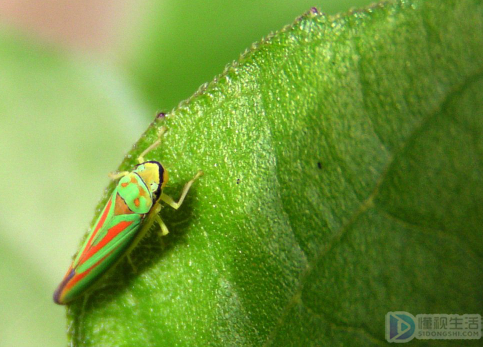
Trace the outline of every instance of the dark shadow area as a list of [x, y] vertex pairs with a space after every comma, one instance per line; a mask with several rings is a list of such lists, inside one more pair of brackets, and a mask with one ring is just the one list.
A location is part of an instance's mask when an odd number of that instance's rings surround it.
[[[124, 256], [120, 263], [99, 279], [87, 293], [74, 301], [70, 305], [68, 315], [72, 315], [74, 321], [73, 326], [77, 328], [80, 326], [76, 320], [81, 319], [93, 309], [102, 305], [108, 304], [111, 300], [115, 300], [121, 293], [129, 288], [134, 280], [140, 275], [163, 260], [166, 255], [175, 250], [177, 246], [186, 242], [186, 236], [188, 228], [191, 223], [193, 215], [194, 203], [196, 195], [196, 187], [193, 187], [185, 199], [182, 205], [177, 211], [164, 203], [160, 215], [169, 230], [169, 234], [165, 236], [161, 236], [159, 232], [159, 227], [156, 221], [153, 225], [130, 254], [132, 265], [130, 263], [127, 256]], [[184, 184], [169, 187], [165, 192], [172, 195], [176, 202], [183, 188]], [[79, 335], [79, 331], [74, 334]]]

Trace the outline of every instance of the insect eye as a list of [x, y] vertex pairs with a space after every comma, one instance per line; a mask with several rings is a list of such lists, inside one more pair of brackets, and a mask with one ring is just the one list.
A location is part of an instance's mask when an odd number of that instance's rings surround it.
[[158, 186], [158, 184], [154, 182], [152, 182], [150, 186], [151, 186], [151, 191], [153, 191], [153, 192], [157, 190]]

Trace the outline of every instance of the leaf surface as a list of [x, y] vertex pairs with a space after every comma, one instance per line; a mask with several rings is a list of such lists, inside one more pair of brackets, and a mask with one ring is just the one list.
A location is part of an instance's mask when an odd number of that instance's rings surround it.
[[387, 344], [384, 337], [384, 315], [389, 311], [403, 310], [412, 313], [477, 313], [483, 311], [481, 297], [483, 241], [481, 236], [483, 221], [483, 139], [483, 69], [483, 2], [464, 0], [441, 2], [416, 0], [387, 3], [333, 18], [311, 12], [253, 47], [223, 73], [164, 119], [156, 120], [122, 163], [120, 170], [131, 169], [138, 154], [155, 140], [156, 129], [164, 123], [170, 128], [161, 146], [147, 157], [162, 161], [172, 179], [165, 192], [177, 198], [184, 184], [200, 168], [206, 173], [194, 186], [181, 210], [162, 209], [161, 215], [172, 232], [162, 239], [154, 232], [145, 238], [132, 254], [136, 272], [126, 260], [89, 295], [69, 306], [70, 336], [74, 345], [84, 346], [323, 345]]

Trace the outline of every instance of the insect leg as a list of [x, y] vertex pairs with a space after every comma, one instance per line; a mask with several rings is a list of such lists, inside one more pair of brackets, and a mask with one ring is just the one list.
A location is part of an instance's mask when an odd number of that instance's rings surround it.
[[112, 172], [108, 174], [109, 178], [112, 180], [116, 180], [129, 174], [129, 172], [127, 171], [123, 171], [121, 172]]
[[155, 218], [156, 221], [159, 225], [161, 230], [161, 236], [166, 236], [169, 232], [169, 231], [163, 220], [161, 219], [159, 215], [156, 215]]
[[163, 193], [161, 195], [160, 199], [164, 202], [170, 206], [175, 209], [178, 209], [182, 204], [191, 186], [196, 179], [203, 175], [203, 171], [199, 170], [197, 173], [191, 180], [186, 183], [184, 187], [181, 195], [178, 201], [179, 202], [176, 202], [169, 196]]
[[152, 150], [158, 146], [161, 142], [161, 138], [168, 129], [164, 126], [163, 126], [159, 129], [158, 138], [158, 139], [141, 153], [137, 159], [140, 164], [144, 162], [145, 162], [144, 156], [150, 152]]
[[127, 253], [127, 257], [128, 261], [132, 268], [134, 273], [137, 273], [137, 269], [132, 260], [129, 253], [128, 255]]

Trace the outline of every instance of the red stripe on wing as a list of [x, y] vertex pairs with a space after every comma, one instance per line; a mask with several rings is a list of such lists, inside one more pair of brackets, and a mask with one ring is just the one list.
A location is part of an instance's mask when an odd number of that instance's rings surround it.
[[[66, 293], [85, 277], [108, 257], [116, 249], [113, 249], [96, 262], [85, 271], [78, 273], [71, 266], [65, 275], [64, 279], [54, 294], [54, 300], [58, 303], [62, 303]], [[123, 221], [109, 229], [105, 237], [93, 247], [92, 247], [83, 253], [81, 262], [78, 265], [82, 263], [83, 261], [88, 260], [120, 233], [133, 223], [132, 221]]]
[[[112, 202], [112, 198], [111, 198], [106, 205], [106, 206], [100, 219], [98, 224], [96, 225], [94, 230], [84, 250], [85, 254], [85, 250], [90, 248], [93, 240], [97, 234], [99, 230], [104, 224], [110, 209]], [[80, 257], [83, 258], [83, 257], [84, 256]]]
[[67, 282], [63, 291], [66, 291], [72, 288], [72, 287], [86, 276], [112, 253], [112, 251], [111, 251], [99, 260], [89, 268], [83, 272], [81, 273], [75, 273], [75, 275]]
[[120, 233], [123, 231], [133, 223], [133, 221], [122, 221], [117, 224], [108, 230], [107, 234], [94, 246], [91, 247], [85, 251], [79, 264], [83, 263], [94, 255]]
[[61, 283], [54, 293], [54, 301], [58, 304], [65, 304], [64, 298], [71, 288], [77, 283], [90, 273], [90, 271], [96, 267], [108, 256], [112, 253], [112, 251], [107, 254], [97, 262], [84, 272], [77, 274], [74, 269], [70, 267]]

